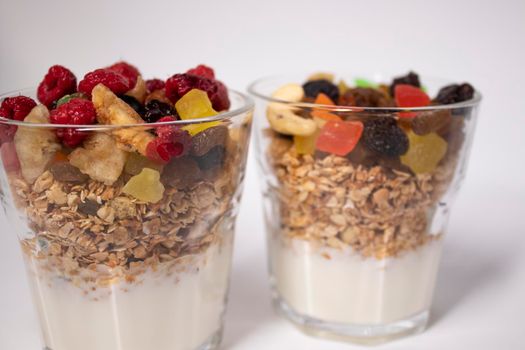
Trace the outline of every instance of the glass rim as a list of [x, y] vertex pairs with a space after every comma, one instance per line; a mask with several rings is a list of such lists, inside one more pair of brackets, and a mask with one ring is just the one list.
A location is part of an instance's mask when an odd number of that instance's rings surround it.
[[[80, 129], [84, 131], [109, 130], [126, 128], [139, 127], [153, 128], [163, 126], [174, 126], [179, 125], [183, 126], [211, 122], [228, 120], [254, 109], [254, 100], [248, 95], [232, 89], [228, 89], [228, 92], [241, 98], [242, 102], [241, 106], [233, 110], [222, 112], [214, 116], [205, 117], [192, 119], [163, 122], [132, 124], [85, 124], [79, 125], [63, 124], [41, 123], [32, 123], [4, 118], [0, 116], [0, 125], [8, 125], [28, 127], [39, 128], [50, 128], [57, 129], [67, 128]], [[0, 101], [8, 97], [13, 97], [26, 94], [34, 94], [37, 88], [24, 88], [0, 94]]]
[[[318, 108], [329, 110], [336, 112], [352, 112], [356, 113], [377, 112], [387, 113], [406, 112], [413, 111], [418, 112], [453, 109], [458, 109], [468, 107], [478, 106], [482, 99], [481, 93], [477, 90], [475, 90], [473, 98], [469, 100], [450, 104], [441, 104], [418, 107], [367, 107], [349, 106], [333, 105], [319, 104], [308, 102], [295, 102], [279, 99], [258, 91], [258, 85], [265, 82], [275, 79], [284, 77], [287, 75], [274, 75], [260, 78], [249, 84], [247, 88], [248, 93], [254, 96], [262, 99], [268, 102], [272, 102], [286, 105], [292, 108]], [[426, 77], [431, 79], [434, 77]]]

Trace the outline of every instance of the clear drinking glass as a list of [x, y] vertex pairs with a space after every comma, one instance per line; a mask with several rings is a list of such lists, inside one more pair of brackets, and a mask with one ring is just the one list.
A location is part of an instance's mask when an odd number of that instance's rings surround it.
[[[364, 108], [284, 101], [273, 98], [272, 93], [285, 84], [303, 82], [306, 75], [269, 78], [256, 81], [248, 88], [256, 101], [256, 136], [259, 162], [263, 177], [264, 214], [267, 232], [270, 278], [274, 304], [278, 311], [307, 333], [361, 343], [375, 343], [422, 331], [427, 323], [451, 204], [463, 180], [475, 126], [477, 110], [481, 97], [477, 92], [472, 100], [454, 104], [405, 109], [389, 107]], [[292, 123], [282, 128], [306, 128], [313, 120], [311, 115], [320, 111], [334, 114], [347, 121], [358, 121], [366, 125], [392, 123], [407, 136], [410, 145], [406, 154], [400, 157], [388, 157], [368, 150], [362, 135], [353, 151], [343, 156], [305, 149], [314, 147], [315, 140], [299, 136], [287, 136], [271, 130], [267, 116], [274, 112], [275, 123]], [[422, 77], [431, 97], [448, 82]], [[372, 142], [398, 137], [385, 128]], [[377, 75], [377, 82], [391, 81], [390, 77]], [[344, 75], [344, 81], [353, 81], [353, 77]]]
[[[231, 110], [213, 117], [153, 124], [79, 126], [74, 129], [88, 136], [82, 147], [72, 150], [60, 145], [55, 136], [57, 130], [64, 131], [72, 126], [22, 122], [0, 119], [0, 134], [15, 132], [14, 140], [1, 145], [0, 198], [10, 224], [9, 231], [18, 235], [26, 264], [32, 294], [42, 328], [44, 348], [50, 350], [142, 350], [213, 349], [220, 343], [228, 289], [235, 221], [241, 195], [254, 104], [249, 97], [230, 90]], [[163, 165], [153, 162], [126, 147], [119, 141], [148, 139], [152, 128], [199, 127], [211, 127], [194, 136], [190, 152]], [[40, 106], [32, 110], [32, 122], [46, 120], [47, 108]], [[21, 94], [34, 97], [34, 89], [1, 95], [0, 99]], [[148, 201], [136, 199], [136, 193], [152, 199]]]

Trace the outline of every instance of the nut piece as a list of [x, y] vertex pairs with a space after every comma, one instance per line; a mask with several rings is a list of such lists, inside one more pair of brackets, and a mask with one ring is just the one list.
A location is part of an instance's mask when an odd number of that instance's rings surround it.
[[[32, 184], [38, 177], [44, 173], [47, 165], [54, 155], [61, 147], [56, 137], [55, 133], [52, 129], [44, 128], [38, 128], [19, 126], [14, 138], [14, 142], [21, 168], [22, 175], [26, 181]], [[38, 105], [31, 110], [24, 120], [24, 122], [31, 123], [49, 123], [49, 111], [44, 105]]]
[[[110, 90], [102, 84], [98, 84], [92, 91], [92, 100], [97, 112], [97, 119], [100, 124], [118, 125], [145, 124], [137, 112], [119, 98]], [[147, 131], [147, 127], [126, 127], [124, 128], [115, 130], [111, 132], [116, 138], [119, 146], [131, 152], [136, 150], [143, 155], [146, 155], [146, 150], [147, 146], [155, 137]]]
[[[293, 108], [282, 103], [273, 102], [268, 105], [267, 112], [267, 118], [272, 129], [282, 134], [291, 135], [309, 136], [315, 132], [317, 128], [317, 124], [313, 120], [300, 117], [293, 112]], [[286, 84], [275, 91], [272, 96], [277, 99], [292, 102], [298, 102], [302, 100], [304, 96], [304, 90], [299, 84]]]
[[116, 147], [116, 141], [109, 135], [100, 132], [93, 135], [85, 141], [83, 147], [75, 149], [69, 156], [70, 163], [77, 168], [83, 173], [88, 175], [94, 180], [102, 182], [107, 185], [112, 185], [120, 176], [123, 170], [126, 160], [127, 153]]

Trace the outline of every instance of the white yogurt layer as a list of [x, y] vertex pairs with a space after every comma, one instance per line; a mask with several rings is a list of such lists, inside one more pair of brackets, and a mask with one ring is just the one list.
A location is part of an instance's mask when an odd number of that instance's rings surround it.
[[191, 265], [169, 275], [162, 273], [162, 266], [155, 272], [150, 270], [139, 276], [140, 283], [121, 282], [108, 287], [98, 288], [96, 292], [86, 294], [79, 288], [63, 280], [49, 277], [49, 273], [39, 270], [39, 266], [28, 261], [31, 288], [35, 299], [44, 333], [45, 345], [52, 350], [144, 350], [148, 349], [163, 350], [194, 349], [205, 342], [220, 329], [224, 310], [231, 262], [232, 241], [229, 239], [220, 245], [214, 245], [197, 257]]
[[374, 258], [364, 258], [350, 249], [343, 251], [332, 248], [315, 248], [307, 241], [295, 239], [285, 244], [278, 239], [270, 239], [271, 265], [275, 287], [284, 301], [298, 313], [324, 321], [363, 325], [381, 325], [405, 319], [427, 310], [430, 306], [437, 274], [443, 240], [438, 239], [428, 243], [413, 251], [407, 252], [398, 257], [379, 260]]

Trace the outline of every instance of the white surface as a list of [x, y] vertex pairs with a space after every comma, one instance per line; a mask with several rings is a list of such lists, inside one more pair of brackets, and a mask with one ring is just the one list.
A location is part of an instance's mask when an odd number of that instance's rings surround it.
[[[467, 179], [453, 210], [435, 297], [431, 327], [426, 333], [381, 347], [385, 349], [522, 349], [525, 342], [524, 322], [525, 308], [525, 230], [521, 221], [525, 214], [525, 119], [523, 89], [525, 78], [525, 1], [495, 1], [339, 1], [270, 0], [254, 2], [244, 1], [165, 1], [155, 4], [151, 1], [16, 1], [0, 0], [0, 92], [37, 84], [50, 65], [60, 63], [69, 66], [78, 74], [123, 58], [139, 66], [146, 75], [163, 77], [204, 61], [216, 68], [219, 76], [231, 86], [242, 90], [252, 80], [260, 76], [301, 70], [310, 72], [321, 69], [351, 72], [380, 70], [406, 72], [410, 67], [419, 73], [472, 82], [484, 96]], [[246, 189], [239, 220], [226, 331], [223, 349], [327, 349], [358, 348], [307, 337], [274, 315], [270, 307], [266, 275], [265, 247], [257, 175], [252, 153], [250, 157]], [[20, 253], [14, 235], [2, 220], [0, 239], [0, 350], [38, 349], [38, 330], [31, 304]]]

